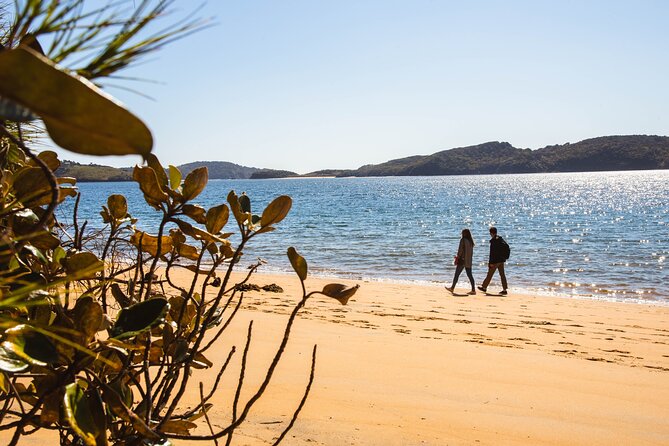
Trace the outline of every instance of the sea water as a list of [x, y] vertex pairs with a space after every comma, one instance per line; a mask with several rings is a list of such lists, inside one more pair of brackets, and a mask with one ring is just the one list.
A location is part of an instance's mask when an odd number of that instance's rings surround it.
[[[313, 178], [258, 180], [211, 180], [205, 190], [194, 202], [206, 208], [223, 203], [230, 189], [250, 196], [254, 213], [259, 214], [274, 197], [285, 194], [294, 199], [291, 212], [275, 231], [255, 238], [243, 255], [246, 265], [260, 257], [268, 263], [260, 270], [267, 272], [290, 272], [285, 250], [292, 245], [307, 259], [310, 274], [367, 280], [382, 280], [450, 284], [454, 271], [453, 260], [463, 228], [470, 228], [475, 241], [473, 273], [478, 283], [486, 274], [489, 249], [489, 226], [494, 225], [511, 247], [511, 256], [506, 266], [510, 290], [615, 300], [635, 300], [669, 303], [667, 258], [669, 254], [669, 171], [573, 173], [464, 176], [354, 178]], [[78, 212], [80, 222], [87, 219], [89, 228], [103, 228], [99, 212], [109, 194], [120, 193], [128, 197], [130, 215], [138, 219], [137, 228], [156, 233], [160, 215], [146, 204], [136, 183], [79, 183], [82, 197]], [[59, 213], [59, 220], [70, 220], [72, 205], [70, 200]], [[459, 284], [467, 288], [468, 282], [463, 273]], [[496, 277], [489, 288], [500, 287]], [[226, 228], [231, 232], [235, 229], [231, 220]]]

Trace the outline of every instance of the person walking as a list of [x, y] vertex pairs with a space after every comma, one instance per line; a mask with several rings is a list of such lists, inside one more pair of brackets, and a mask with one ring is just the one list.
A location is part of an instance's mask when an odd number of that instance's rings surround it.
[[462, 232], [457, 254], [456, 259], [456, 268], [455, 273], [451, 287], [445, 287], [449, 292], [453, 293], [459, 277], [463, 269], [465, 270], [471, 285], [471, 291], [467, 294], [472, 295], [476, 295], [475, 285], [475, 281], [472, 274], [472, 269], [473, 249], [475, 245], [471, 233], [469, 229], [463, 229]]
[[507, 282], [504, 267], [505, 261], [509, 258], [510, 250], [509, 246], [503, 238], [497, 235], [497, 229], [494, 227], [490, 227], [489, 230], [491, 236], [490, 243], [490, 250], [488, 268], [488, 273], [482, 284], [478, 289], [484, 292], [487, 292], [487, 288], [496, 270], [499, 272], [503, 290], [498, 294], [507, 295]]

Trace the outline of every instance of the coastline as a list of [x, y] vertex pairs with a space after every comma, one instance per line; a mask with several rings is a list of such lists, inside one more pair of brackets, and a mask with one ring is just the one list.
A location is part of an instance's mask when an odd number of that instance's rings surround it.
[[[312, 346], [318, 344], [315, 379], [307, 401], [292, 431], [282, 444], [291, 446], [388, 445], [602, 445], [619, 444], [656, 445], [669, 443], [669, 310], [665, 307], [511, 293], [507, 296], [452, 296], [438, 286], [361, 281], [309, 276], [305, 285], [310, 292], [332, 282], [362, 285], [346, 307], [323, 295], [311, 298], [296, 320], [286, 352], [267, 391], [233, 439], [232, 445], [271, 444], [290, 420], [308, 381]], [[214, 364], [222, 364], [232, 344], [242, 349], [249, 321], [255, 321], [242, 400], [256, 388], [275, 351], [290, 311], [302, 293], [297, 276], [257, 273], [249, 281], [260, 286], [276, 283], [284, 289], [284, 293], [248, 292], [227, 336], [209, 355]], [[230, 415], [229, 399], [234, 391], [241, 358], [235, 358], [209, 412], [214, 428], [224, 426]], [[21, 445], [40, 445], [53, 439], [53, 432], [41, 432], [21, 440]], [[217, 369], [197, 371], [193, 378], [210, 386]], [[175, 280], [187, 282], [191, 273], [179, 270]], [[186, 401], [193, 404], [199, 397], [195, 388]], [[191, 441], [176, 441], [174, 445], [210, 444]], [[208, 433], [204, 425], [192, 433]]]

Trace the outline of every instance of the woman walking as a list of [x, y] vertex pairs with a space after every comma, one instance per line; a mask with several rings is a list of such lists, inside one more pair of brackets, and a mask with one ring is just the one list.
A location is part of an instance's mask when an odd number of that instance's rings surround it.
[[472, 274], [472, 263], [474, 243], [471, 233], [469, 229], [463, 229], [461, 238], [456, 258], [456, 269], [451, 288], [447, 287], [446, 288], [449, 292], [453, 293], [459, 277], [463, 269], [465, 270], [471, 285], [471, 291], [467, 293], [470, 295], [475, 295], [476, 293], [475, 281]]

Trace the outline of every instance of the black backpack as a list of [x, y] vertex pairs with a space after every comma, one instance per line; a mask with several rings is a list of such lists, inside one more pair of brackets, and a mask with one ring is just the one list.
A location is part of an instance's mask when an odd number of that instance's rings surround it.
[[510, 257], [511, 248], [510, 247], [506, 241], [502, 239], [501, 242], [501, 250], [505, 260], [508, 260]]

